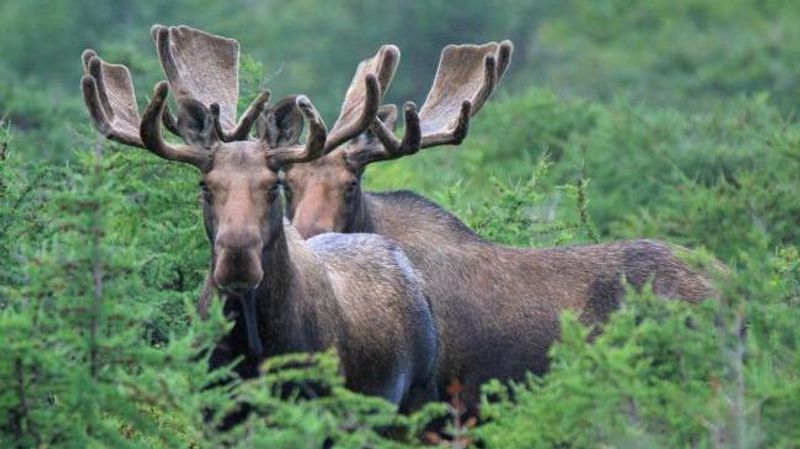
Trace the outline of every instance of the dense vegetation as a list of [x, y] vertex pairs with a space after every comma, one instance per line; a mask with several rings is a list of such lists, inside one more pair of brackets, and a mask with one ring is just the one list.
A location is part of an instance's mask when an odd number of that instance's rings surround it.
[[[0, 3], [0, 77], [0, 264], [0, 447], [217, 447], [224, 442], [237, 447], [402, 447], [418, 445], [422, 426], [432, 416], [451, 415], [449, 444], [499, 448], [564, 447], [800, 447], [800, 330], [800, 125], [794, 111], [800, 100], [800, 14], [794, 1], [712, 0], [625, 2], [508, 2], [502, 8], [471, 0], [454, 9], [449, 2], [219, 2], [180, 0], [161, 7], [122, 0], [107, 3], [38, 0]], [[245, 50], [244, 90], [248, 93], [265, 84], [278, 95], [303, 90], [331, 117], [357, 61], [385, 42], [397, 43], [405, 53], [389, 99], [422, 101], [442, 44], [512, 37], [518, 46], [508, 81], [471, 127], [470, 137], [460, 148], [435, 150], [369, 168], [366, 183], [376, 190], [410, 188], [446, 206], [488, 239], [505, 244], [536, 247], [642, 237], [659, 238], [694, 249], [684, 256], [702, 268], [723, 261], [729, 271], [718, 279], [723, 299], [693, 306], [632, 293], [593, 345], [574, 316], [565, 315], [562, 342], [554, 347], [552, 373], [506, 389], [499, 384], [487, 385], [481, 424], [457, 420], [458, 403], [433, 405], [412, 417], [396, 416], [388, 404], [344, 390], [333, 353], [269, 361], [266, 376], [219, 391], [202, 389], [212, 378], [198, 358], [227, 329], [217, 302], [207, 323], [199, 320], [193, 307], [208, 263], [193, 170], [102, 140], [91, 127], [79, 99], [80, 50], [95, 46], [106, 59], [131, 66], [142, 102], [159, 72], [147, 31], [154, 22], [185, 22], [240, 39]], [[220, 434], [202, 420], [202, 409], [232, 407], [232, 398], [246, 397], [259, 411], [233, 433]], [[325, 394], [313, 400], [279, 397], [280, 385], [289, 380], [315, 383]], [[394, 438], [382, 437], [391, 426]]]

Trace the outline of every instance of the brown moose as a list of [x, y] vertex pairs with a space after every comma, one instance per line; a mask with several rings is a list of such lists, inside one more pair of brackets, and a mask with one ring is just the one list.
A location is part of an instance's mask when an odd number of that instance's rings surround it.
[[647, 240], [543, 249], [508, 248], [483, 240], [457, 218], [429, 200], [407, 191], [375, 193], [362, 190], [361, 179], [367, 164], [415, 154], [419, 149], [443, 145], [457, 145], [466, 137], [470, 117], [476, 114], [491, 94], [507, 69], [513, 49], [510, 41], [497, 44], [450, 46], [443, 49], [434, 83], [420, 111], [410, 102], [404, 106], [405, 134], [402, 140], [393, 135], [397, 112], [393, 105], [382, 107], [381, 116], [367, 132], [313, 161], [284, 166], [288, 217], [305, 239], [327, 232], [368, 232], [387, 236], [399, 243], [424, 278], [424, 289], [431, 302], [440, 334], [440, 360], [437, 372], [440, 391], [453, 379], [459, 379], [464, 386], [462, 397], [471, 407], [479, 402], [479, 385], [491, 378], [521, 380], [528, 371], [540, 374], [548, 369], [547, 351], [559, 334], [559, 314], [567, 308], [579, 312], [584, 323], [603, 323], [619, 305], [625, 293], [624, 281], [640, 290], [649, 280], [656, 295], [697, 302], [716, 293], [708, 281], [676, 257], [668, 244]]
[[[304, 95], [291, 98], [291, 107], [270, 110], [266, 122], [271, 126], [257, 139], [248, 139], [249, 131], [270, 94], [262, 92], [237, 123], [239, 42], [186, 27], [153, 27], [153, 35], [168, 82], [158, 82], [149, 104], [140, 119], [129, 69], [102, 61], [93, 50], [84, 51], [82, 88], [85, 102], [96, 128], [110, 140], [145, 149], [166, 160], [187, 163], [197, 168], [201, 173], [204, 223], [211, 248], [211, 273], [209, 282], [226, 296], [225, 310], [236, 314], [236, 324], [226, 339], [218, 344], [211, 357], [212, 369], [244, 354], [245, 360], [236, 367], [242, 376], [253, 376], [262, 357], [292, 352], [319, 351], [334, 346], [340, 355], [347, 387], [384, 398], [408, 409], [413, 402], [436, 399], [433, 377], [437, 353], [437, 335], [431, 311], [415, 271], [400, 248], [390, 240], [374, 234], [329, 234], [305, 240], [285, 221], [280, 198], [278, 171], [287, 164], [308, 162], [324, 154], [324, 149], [362, 133], [374, 121], [380, 94], [379, 78], [370, 67], [359, 67], [344, 101], [341, 116], [329, 133], [311, 102]], [[161, 122], [184, 139], [186, 145], [175, 145], [163, 140]], [[166, 98], [171, 89], [180, 108], [175, 120], [166, 109]], [[293, 119], [307, 122], [310, 129], [305, 144], [301, 143]], [[383, 48], [374, 61], [392, 65], [393, 48]]]

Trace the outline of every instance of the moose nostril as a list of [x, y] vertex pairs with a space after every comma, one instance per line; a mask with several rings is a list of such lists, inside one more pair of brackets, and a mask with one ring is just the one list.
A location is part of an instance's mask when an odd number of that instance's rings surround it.
[[258, 264], [256, 260], [237, 260], [225, 259], [220, 262], [215, 269], [213, 274], [215, 282], [221, 291], [227, 294], [240, 295], [258, 287], [263, 277], [263, 272]]
[[261, 246], [261, 239], [259, 234], [255, 232], [221, 232], [215, 240], [215, 246], [219, 249], [238, 251], [245, 251], [255, 249]]
[[223, 292], [239, 296], [244, 294], [253, 288], [251, 284], [238, 282], [232, 282], [234, 283], [229, 283], [225, 285], [220, 286], [220, 288]]
[[261, 264], [262, 245], [260, 237], [256, 234], [236, 233], [221, 233], [215, 241], [214, 280], [223, 292], [234, 294], [239, 294], [256, 287], [261, 281], [263, 277], [263, 270]]

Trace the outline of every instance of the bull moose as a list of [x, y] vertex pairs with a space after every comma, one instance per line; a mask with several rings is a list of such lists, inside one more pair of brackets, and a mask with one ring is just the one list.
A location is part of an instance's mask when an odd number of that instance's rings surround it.
[[[307, 162], [321, 156], [330, 145], [356, 137], [373, 121], [380, 91], [379, 80], [372, 71], [360, 66], [344, 101], [341, 117], [329, 132], [310, 100], [304, 96], [292, 97], [291, 108], [271, 111], [268, 120], [273, 126], [257, 140], [247, 137], [256, 116], [268, 100], [269, 92], [262, 92], [237, 123], [239, 42], [186, 27], [155, 26], [152, 32], [168, 82], [157, 83], [149, 104], [140, 118], [130, 73], [125, 66], [105, 63], [93, 50], [84, 51], [82, 89], [87, 109], [96, 128], [109, 139], [149, 151], [166, 160], [186, 163], [200, 170], [205, 230], [211, 247], [211, 282], [226, 296], [226, 310], [239, 312], [233, 329], [211, 354], [212, 369], [244, 355], [236, 369], [245, 377], [256, 375], [257, 366], [264, 357], [291, 352], [320, 351], [334, 346], [340, 355], [347, 387], [384, 398], [405, 409], [417, 402], [436, 399], [434, 375], [438, 343], [434, 320], [417, 274], [400, 248], [389, 239], [373, 234], [327, 234], [305, 241], [285, 220], [280, 198], [278, 171], [287, 164]], [[305, 144], [293, 133], [295, 124], [282, 115], [297, 112], [310, 128]], [[185, 141], [185, 145], [170, 144], [162, 137], [162, 120]], [[180, 109], [176, 120], [169, 114], [165, 103], [171, 90]], [[376, 58], [384, 61], [393, 57], [391, 49], [382, 49]]]
[[454, 216], [425, 198], [407, 191], [380, 193], [363, 191], [361, 181], [366, 167], [371, 163], [392, 160], [417, 153], [420, 149], [461, 143], [467, 134], [471, 117], [480, 110], [504, 75], [513, 52], [513, 45], [507, 41], [497, 44], [448, 46], [443, 49], [433, 84], [419, 113], [411, 101], [404, 105], [405, 133], [402, 139], [394, 136], [397, 108], [390, 104], [382, 107], [378, 119], [362, 134], [310, 162], [286, 164], [284, 185], [288, 217], [303, 237], [310, 238], [328, 232], [378, 233], [399, 243], [423, 277], [425, 292], [430, 299], [440, 335], [439, 389], [455, 378], [463, 383], [462, 397], [470, 407], [479, 403], [479, 385], [490, 378], [521, 380], [528, 371], [541, 374], [548, 369], [547, 350], [559, 334], [559, 314], [568, 308], [577, 312], [585, 324], [602, 324], [619, 305], [628, 284], [639, 290], [649, 282], [657, 295], [695, 302], [716, 294], [710, 282], [676, 257], [672, 246], [657, 241], [643, 240], [581, 246], [540, 249], [509, 248], [485, 241]]

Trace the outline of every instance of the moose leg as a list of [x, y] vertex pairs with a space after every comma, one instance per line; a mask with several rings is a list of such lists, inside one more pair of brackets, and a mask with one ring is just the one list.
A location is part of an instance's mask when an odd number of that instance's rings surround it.
[[422, 384], [415, 384], [411, 386], [406, 396], [401, 403], [399, 409], [400, 413], [408, 414], [420, 409], [424, 405], [427, 403], [437, 401], [439, 398], [439, 390], [435, 379], [429, 379], [428, 381]]

